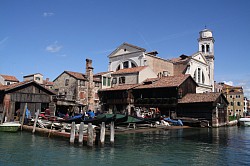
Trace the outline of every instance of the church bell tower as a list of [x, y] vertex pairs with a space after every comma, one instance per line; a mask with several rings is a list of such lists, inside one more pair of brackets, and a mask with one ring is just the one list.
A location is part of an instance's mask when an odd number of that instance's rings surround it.
[[210, 86], [212, 86], [212, 90], [214, 93], [214, 44], [215, 40], [214, 40], [212, 31], [208, 29], [205, 28], [204, 30], [200, 31], [200, 35], [198, 39], [199, 48], [199, 52], [203, 53], [202, 54], [206, 59], [209, 65], [209, 70]]

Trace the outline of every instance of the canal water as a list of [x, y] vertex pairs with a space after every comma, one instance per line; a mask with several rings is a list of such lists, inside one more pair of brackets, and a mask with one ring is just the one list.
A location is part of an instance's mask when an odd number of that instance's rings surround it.
[[51, 166], [49, 165], [72, 166], [82, 165], [91, 166], [108, 166], [112, 165], [117, 166], [158, 166], [181, 165], [218, 165], [222, 166], [235, 165], [250, 165], [250, 127], [238, 127], [230, 127], [210, 129], [206, 128], [198, 128], [182, 129], [158, 131], [132, 134], [122, 134], [116, 135], [114, 145], [109, 145], [109, 139], [107, 136], [104, 147], [100, 147], [96, 146], [90, 149], [86, 146], [70, 145], [69, 141], [44, 137], [25, 132], [11, 133], [0, 133], [0, 166], [14, 166], [18, 165], [33, 166]]

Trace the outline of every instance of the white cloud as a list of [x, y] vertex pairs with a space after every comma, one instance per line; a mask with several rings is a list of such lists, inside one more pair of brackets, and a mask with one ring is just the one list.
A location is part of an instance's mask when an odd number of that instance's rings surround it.
[[62, 48], [62, 46], [57, 44], [57, 41], [53, 43], [54, 44], [49, 45], [46, 47], [46, 51], [53, 53], [59, 52]]
[[50, 17], [54, 15], [54, 13], [52, 12], [44, 12], [43, 15], [45, 17]]
[[233, 86], [233, 82], [231, 81], [223, 81], [224, 83], [228, 85]]

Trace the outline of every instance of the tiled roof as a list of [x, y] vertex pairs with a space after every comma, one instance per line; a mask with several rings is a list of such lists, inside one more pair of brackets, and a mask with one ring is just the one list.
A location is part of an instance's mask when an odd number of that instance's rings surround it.
[[21, 86], [26, 84], [30, 82], [33, 82], [33, 80], [28, 80], [30, 81], [25, 81], [13, 84], [9, 85], [6, 85], [0, 86], [0, 90], [8, 90]]
[[28, 84], [32, 84], [30, 83], [36, 84], [42, 88], [46, 90], [51, 94], [55, 94], [55, 93], [48, 89], [44, 87], [32, 80], [27, 80], [29, 81], [25, 81], [9, 85], [4, 85], [0, 86], [0, 91], [6, 91], [14, 89], [22, 86]]
[[240, 86], [232, 86], [227, 84], [223, 84], [223, 91], [226, 93], [231, 93], [229, 94], [234, 93], [243, 93], [243, 88]]
[[209, 93], [194, 93], [190, 94], [192, 93], [187, 94], [181, 99], [177, 102], [180, 103], [191, 103], [212, 102], [216, 101], [219, 97], [220, 95], [224, 96], [220, 93], [216, 92], [213, 92]]
[[54, 82], [43, 80], [43, 84], [46, 85], [51, 85], [51, 87], [54, 83]]
[[95, 76], [100, 76], [111, 72], [109, 71], [105, 72], [100, 72], [93, 75]]
[[179, 75], [175, 76], [168, 76], [160, 78], [156, 78], [150, 79], [145, 80], [140, 86], [133, 88], [136, 89], [140, 89], [151, 88], [155, 88], [172, 87], [177, 87], [181, 85], [188, 77], [192, 77], [189, 75]]
[[23, 75], [24, 78], [27, 77], [33, 76], [39, 74], [43, 76], [41, 73], [34, 73], [36, 74], [32, 74], [24, 76]]
[[181, 57], [175, 58], [170, 59], [171, 62], [174, 63], [181, 63], [185, 62], [190, 59], [190, 56], [184, 55], [179, 56]]
[[111, 88], [103, 89], [98, 90], [100, 91], [108, 91], [123, 90], [128, 90], [133, 88], [139, 85], [140, 84], [121, 84], [123, 85], [118, 85]]
[[117, 71], [112, 73], [112, 75], [121, 74], [136, 73], [140, 72], [141, 71], [147, 67], [148, 66], [141, 66], [132, 68], [121, 69]]
[[82, 80], [86, 80], [85, 75], [81, 73], [77, 72], [68, 71], [64, 71], [67, 73], [71, 76], [77, 79]]
[[8, 81], [19, 82], [19, 81], [15, 76], [3, 75], [1, 73], [1, 76], [6, 80], [4, 81]]

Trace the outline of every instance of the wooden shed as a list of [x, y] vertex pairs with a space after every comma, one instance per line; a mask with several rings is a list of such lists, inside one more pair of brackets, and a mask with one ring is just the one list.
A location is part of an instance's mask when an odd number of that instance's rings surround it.
[[177, 116], [180, 117], [198, 118], [201, 119], [208, 120], [212, 126], [213, 127], [217, 127], [226, 125], [228, 122], [228, 117], [227, 108], [228, 102], [224, 95], [222, 93], [218, 93], [212, 92], [214, 93], [191, 93], [187, 94], [181, 99], [178, 102]]
[[2, 113], [5, 107], [7, 120], [8, 121], [14, 120], [14, 118], [17, 114], [17, 110], [21, 110], [20, 111], [21, 116], [25, 106], [25, 103], [27, 103], [27, 107], [30, 111], [31, 112], [31, 116], [34, 116], [38, 108], [41, 112], [47, 108], [51, 109], [50, 110], [52, 114], [53, 112], [54, 114], [55, 106], [52, 101], [52, 96], [55, 95], [53, 92], [40, 85], [34, 81], [26, 81], [22, 82], [9, 85], [0, 86], [0, 113]]

